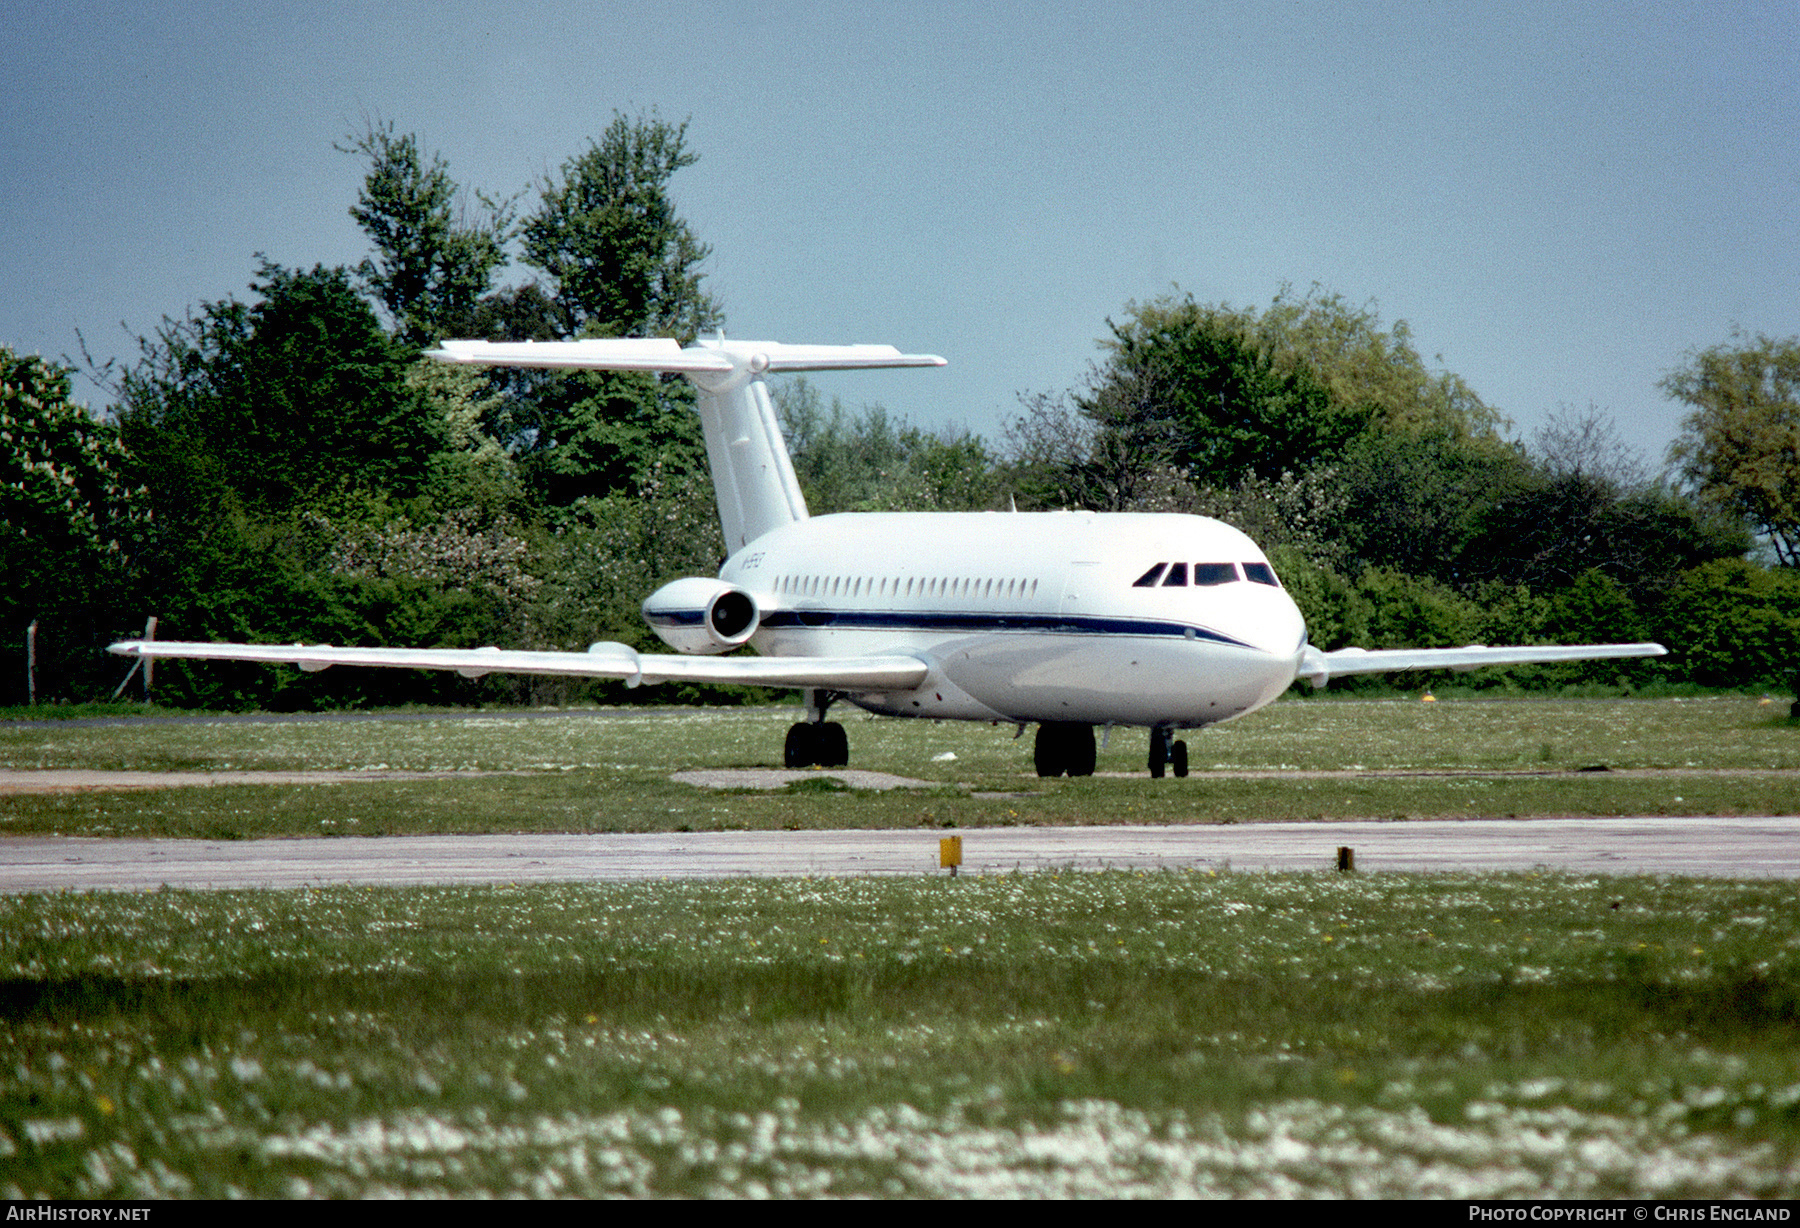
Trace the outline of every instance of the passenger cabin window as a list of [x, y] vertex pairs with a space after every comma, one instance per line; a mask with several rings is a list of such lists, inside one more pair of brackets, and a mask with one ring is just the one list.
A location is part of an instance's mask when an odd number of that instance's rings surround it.
[[1244, 564], [1245, 577], [1252, 582], [1280, 588], [1279, 583], [1271, 567], [1267, 563], [1253, 562]]
[[1235, 563], [1194, 563], [1193, 582], [1195, 586], [1213, 586], [1235, 582], [1238, 578]]

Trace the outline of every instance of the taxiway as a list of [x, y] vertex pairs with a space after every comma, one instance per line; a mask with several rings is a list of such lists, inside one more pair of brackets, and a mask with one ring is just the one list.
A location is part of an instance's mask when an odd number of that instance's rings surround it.
[[[395, 885], [649, 880], [699, 877], [938, 874], [938, 830], [842, 831], [395, 837], [240, 841], [21, 837], [0, 842], [0, 892], [308, 887], [334, 884]], [[1767, 818], [1623, 818], [1215, 825], [981, 828], [963, 831], [963, 874], [1069, 869], [1323, 871], [1333, 867], [1338, 846], [1352, 847], [1358, 872], [1551, 870], [1585, 874], [1800, 878], [1800, 817]]]

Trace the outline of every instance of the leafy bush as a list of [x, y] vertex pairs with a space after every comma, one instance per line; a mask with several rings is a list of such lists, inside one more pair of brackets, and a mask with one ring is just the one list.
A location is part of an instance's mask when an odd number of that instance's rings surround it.
[[1800, 574], [1785, 568], [1767, 569], [1743, 560], [1720, 560], [1686, 572], [1655, 616], [1658, 633], [1670, 649], [1677, 672], [1710, 686], [1785, 686], [1800, 661]]

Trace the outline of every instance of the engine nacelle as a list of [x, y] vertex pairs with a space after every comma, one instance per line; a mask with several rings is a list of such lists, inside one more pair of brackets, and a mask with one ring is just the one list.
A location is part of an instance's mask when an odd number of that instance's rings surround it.
[[642, 603], [642, 614], [646, 622], [664, 642], [683, 654], [720, 654], [746, 644], [760, 624], [760, 611], [752, 594], [718, 578], [692, 577], [676, 580], [660, 588]]

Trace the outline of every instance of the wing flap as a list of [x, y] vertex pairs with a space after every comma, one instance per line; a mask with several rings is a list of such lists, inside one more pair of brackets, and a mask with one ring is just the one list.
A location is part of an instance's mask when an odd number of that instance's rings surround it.
[[306, 671], [341, 665], [454, 671], [471, 678], [494, 672], [622, 679], [631, 685], [679, 681], [716, 684], [811, 688], [859, 692], [913, 689], [924, 681], [929, 666], [911, 656], [827, 657], [725, 657], [641, 654], [623, 643], [601, 642], [581, 653], [497, 649], [411, 649], [338, 647], [327, 645], [262, 645], [133, 640], [111, 644], [110, 653], [139, 658], [211, 659], [295, 665]]
[[1492, 648], [1482, 645], [1437, 649], [1368, 650], [1352, 647], [1327, 653], [1308, 647], [1298, 675], [1321, 688], [1331, 677], [1425, 669], [1450, 669], [1460, 672], [1491, 665], [1542, 663], [1579, 660], [1665, 656], [1667, 651], [1661, 644], [1647, 642], [1603, 645], [1548, 645]]

